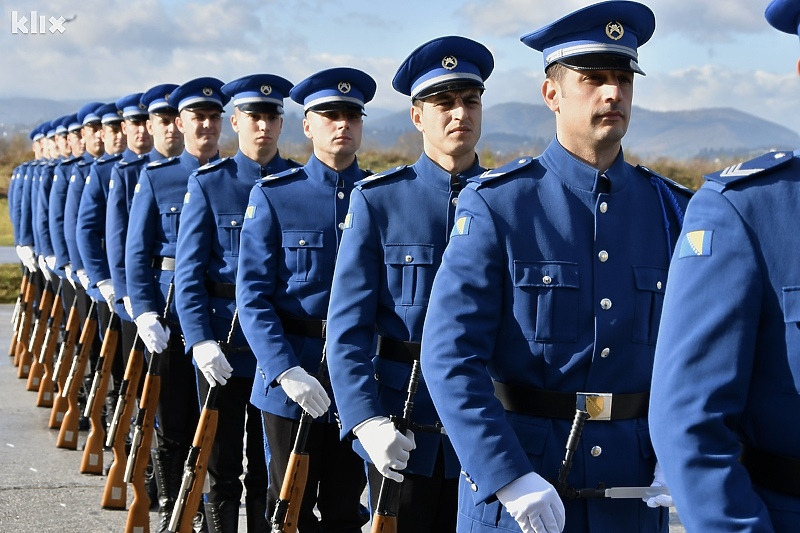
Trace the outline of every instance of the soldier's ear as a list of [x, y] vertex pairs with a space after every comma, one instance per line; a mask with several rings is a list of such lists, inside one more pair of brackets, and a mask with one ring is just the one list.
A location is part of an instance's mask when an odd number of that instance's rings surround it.
[[552, 78], [546, 77], [541, 88], [541, 93], [545, 104], [550, 110], [555, 112], [559, 110], [559, 96], [560, 92], [558, 89], [558, 82]]
[[800, 59], [798, 59], [797, 68], [798, 75], [800, 75]]

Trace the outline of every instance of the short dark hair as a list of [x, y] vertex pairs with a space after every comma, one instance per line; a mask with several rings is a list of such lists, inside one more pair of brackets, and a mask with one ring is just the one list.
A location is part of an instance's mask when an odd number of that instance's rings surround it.
[[546, 77], [555, 81], [559, 82], [562, 80], [565, 73], [569, 68], [564, 65], [558, 62], [554, 62], [549, 65], [545, 71]]

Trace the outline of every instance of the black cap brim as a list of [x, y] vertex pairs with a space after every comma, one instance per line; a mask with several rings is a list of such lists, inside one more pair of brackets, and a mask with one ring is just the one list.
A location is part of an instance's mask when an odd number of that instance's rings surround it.
[[569, 68], [577, 70], [614, 70], [627, 71], [645, 75], [644, 71], [640, 68], [637, 62], [631, 58], [627, 56], [615, 54], [604, 54], [592, 53], [567, 57], [557, 60], [557, 62]]
[[462, 79], [440, 83], [432, 86], [422, 91], [413, 98], [416, 100], [421, 100], [441, 93], [476, 88], [484, 90], [484, 85], [478, 81]]
[[276, 104], [273, 104], [261, 102], [252, 102], [236, 105], [235, 107], [244, 113], [261, 114], [283, 115], [284, 113], [283, 107]]
[[356, 104], [338, 101], [331, 102], [326, 102], [311, 107], [306, 111], [313, 111], [319, 113], [333, 112], [338, 111], [357, 112], [366, 117], [366, 114], [364, 108]]

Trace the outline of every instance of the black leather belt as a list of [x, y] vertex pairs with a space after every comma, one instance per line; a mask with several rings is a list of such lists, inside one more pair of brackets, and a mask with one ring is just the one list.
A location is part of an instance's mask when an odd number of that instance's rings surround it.
[[299, 318], [288, 315], [278, 314], [285, 334], [290, 334], [299, 336], [324, 339], [326, 336], [326, 320], [320, 319], [313, 319]]
[[175, 271], [175, 258], [171, 257], [166, 257], [154, 256], [151, 261], [151, 266], [152, 268], [164, 271]]
[[495, 395], [501, 402], [507, 411], [538, 417], [566, 419], [572, 420], [579, 405], [590, 414], [589, 420], [620, 420], [646, 417], [648, 413], [649, 392], [616, 394], [583, 392], [569, 393], [536, 389], [494, 381]]
[[753, 483], [758, 486], [795, 497], [800, 497], [800, 459], [770, 453], [745, 444], [741, 453], [740, 461], [747, 470]]
[[235, 300], [236, 296], [236, 285], [232, 283], [221, 283], [213, 282], [206, 280], [205, 286], [209, 296], [219, 298]]
[[386, 359], [410, 364], [420, 360], [420, 352], [421, 346], [419, 342], [405, 341], [379, 336], [377, 343], [377, 356]]

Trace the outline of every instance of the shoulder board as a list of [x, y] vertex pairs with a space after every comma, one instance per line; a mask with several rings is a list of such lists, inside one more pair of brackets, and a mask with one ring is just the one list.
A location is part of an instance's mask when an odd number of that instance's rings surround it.
[[130, 166], [134, 166], [142, 164], [149, 161], [145, 157], [141, 157], [133, 160], [123, 160], [118, 162], [118, 168], [124, 168]]
[[74, 163], [80, 159], [79, 157], [73, 156], [68, 157], [70, 158], [63, 159], [60, 163], [61, 165], [65, 165]]
[[96, 161], [94, 160], [88, 160], [81, 158], [77, 163], [77, 164], [79, 167], [83, 167], [85, 166], [90, 165]]
[[496, 169], [490, 169], [479, 175], [473, 177], [468, 180], [468, 183], [476, 183], [479, 187], [485, 184], [496, 180], [502, 177], [510, 175], [528, 166], [533, 162], [535, 158], [529, 156], [525, 157], [519, 158], [503, 166]]
[[649, 168], [642, 165], [637, 165], [637, 169], [648, 177], [655, 177], [661, 180], [672, 189], [690, 198], [694, 194], [693, 190], [677, 182], [657, 173]]
[[149, 162], [146, 167], [148, 169], [153, 169], [170, 165], [174, 164], [179, 162], [179, 156], [176, 156], [165, 159]]
[[720, 184], [724, 187], [750, 179], [786, 165], [793, 159], [793, 151], [784, 151], [782, 152], [770, 152], [745, 162], [734, 165], [717, 172], [703, 176], [705, 180]]
[[303, 169], [300, 167], [296, 167], [283, 171], [279, 173], [266, 176], [256, 183], [260, 186], [265, 186], [276, 182], [291, 176], [296, 176]]
[[116, 162], [120, 160], [121, 160], [122, 156], [121, 154], [115, 154], [115, 155], [104, 157], [97, 160], [96, 163], [99, 165], [103, 165]]
[[408, 168], [407, 165], [401, 165], [396, 167], [395, 167], [376, 174], [372, 174], [355, 183], [355, 186], [359, 188], [364, 188], [369, 187], [385, 178], [398, 175]]
[[216, 168], [232, 160], [230, 157], [226, 157], [224, 158], [218, 159], [210, 162], [198, 168], [195, 173], [199, 174], [204, 173], [208, 171]]

